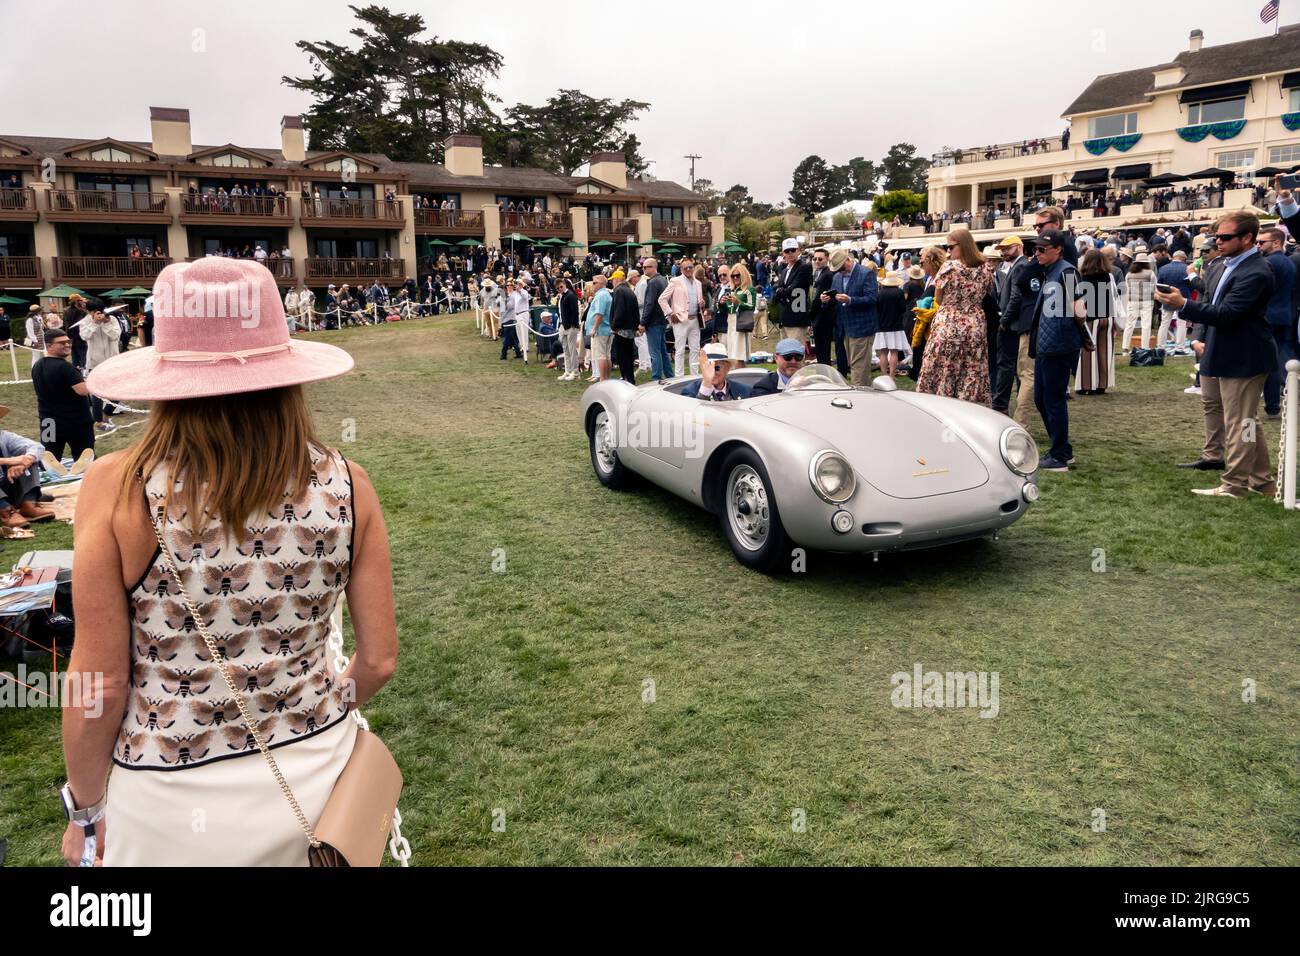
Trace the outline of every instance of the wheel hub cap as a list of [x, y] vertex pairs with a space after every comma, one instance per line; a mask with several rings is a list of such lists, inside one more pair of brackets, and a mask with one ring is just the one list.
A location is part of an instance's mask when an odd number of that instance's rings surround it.
[[734, 470], [729, 480], [727, 500], [729, 521], [737, 538], [743, 546], [750, 550], [760, 550], [766, 542], [770, 527], [769, 506], [766, 487], [757, 472], [748, 465], [742, 465]]

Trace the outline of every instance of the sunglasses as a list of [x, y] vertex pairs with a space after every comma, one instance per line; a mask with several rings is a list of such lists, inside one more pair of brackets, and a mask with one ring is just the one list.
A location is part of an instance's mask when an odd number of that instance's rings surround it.
[[954, 249], [959, 248], [959, 244], [945, 244], [945, 248], [950, 251]]
[[1240, 238], [1246, 234], [1242, 232], [1236, 232], [1238, 233], [1226, 234], [1214, 234], [1213, 238], [1218, 242], [1222, 243], [1232, 241], [1233, 239]]
[[731, 274], [731, 278], [737, 280], [742, 280], [742, 275], [738, 273]]
[[779, 357], [788, 362], [801, 361], [806, 357], [801, 353], [789, 353], [791, 354], [780, 355]]

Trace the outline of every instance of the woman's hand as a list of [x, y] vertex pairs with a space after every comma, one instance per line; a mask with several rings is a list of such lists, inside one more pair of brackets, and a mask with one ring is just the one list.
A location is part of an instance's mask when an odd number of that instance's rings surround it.
[[[61, 852], [67, 866], [80, 868], [85, 848], [86, 834], [84, 828], [69, 822], [62, 839]], [[94, 866], [102, 866], [105, 841], [105, 831], [106, 817], [99, 820], [94, 826], [96, 838], [96, 844]]]

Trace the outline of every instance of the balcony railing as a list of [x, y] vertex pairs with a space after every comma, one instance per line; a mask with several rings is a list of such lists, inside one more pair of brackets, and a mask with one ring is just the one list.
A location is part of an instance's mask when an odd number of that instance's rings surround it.
[[48, 192], [50, 212], [96, 214], [169, 214], [166, 193], [127, 191], [75, 190], [58, 189]]
[[572, 227], [571, 219], [568, 213], [552, 212], [510, 212], [503, 210], [501, 214], [501, 226], [504, 233], [524, 231], [570, 232]]
[[[273, 259], [269, 258], [262, 263], [270, 270], [277, 280], [291, 282], [295, 279], [294, 258], [281, 258]], [[207, 258], [222, 258], [220, 257], [192, 257], [186, 257], [186, 262], [192, 263]]]
[[35, 212], [34, 192], [29, 188], [0, 188], [0, 212]]
[[400, 279], [406, 275], [405, 270], [404, 259], [378, 258], [327, 258], [314, 257], [306, 259], [306, 276], [307, 280], [318, 279]]
[[0, 280], [12, 280], [39, 279], [41, 275], [41, 266], [39, 257], [15, 256], [1, 256], [0, 261]]
[[482, 237], [484, 228], [484, 216], [482, 211], [470, 211], [458, 209], [444, 210], [429, 208], [420, 208], [415, 210], [415, 224], [417, 228], [444, 230], [449, 232], [473, 234]]
[[610, 218], [593, 216], [588, 218], [588, 238], [608, 240], [616, 239], [621, 242], [625, 242], [628, 235], [637, 237], [638, 233], [636, 218]]
[[307, 220], [335, 220], [342, 219], [383, 221], [400, 223], [403, 218], [402, 204], [400, 200], [321, 198], [319, 199], [302, 199], [302, 219]]
[[153, 280], [173, 260], [163, 257], [59, 257], [54, 259], [56, 272], [60, 280], [107, 280], [116, 283], [120, 280]]
[[211, 216], [218, 219], [240, 217], [271, 217], [288, 218], [290, 214], [288, 197], [283, 194], [256, 196], [220, 196], [214, 193], [186, 194], [182, 198], [182, 212], [189, 215]]
[[1057, 135], [1014, 142], [972, 147], [968, 149], [955, 149], [934, 154], [931, 159], [931, 166], [942, 166], [990, 161], [1017, 156], [1025, 156], [1062, 150], [1061, 137]]
[[656, 219], [651, 221], [653, 237], [659, 239], [679, 239], [692, 242], [707, 242], [712, 238], [711, 225], [706, 221], [681, 221], [661, 219]]

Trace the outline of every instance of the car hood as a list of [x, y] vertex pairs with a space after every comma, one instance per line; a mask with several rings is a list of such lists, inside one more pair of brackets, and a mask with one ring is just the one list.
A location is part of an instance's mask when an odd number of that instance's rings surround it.
[[[778, 395], [750, 406], [754, 412], [807, 431], [844, 454], [861, 479], [888, 496], [899, 498], [918, 498], [964, 491], [987, 483], [989, 474], [979, 455], [936, 415], [884, 393], [856, 391]], [[831, 400], [838, 398], [851, 400], [852, 408], [835, 407]]]

